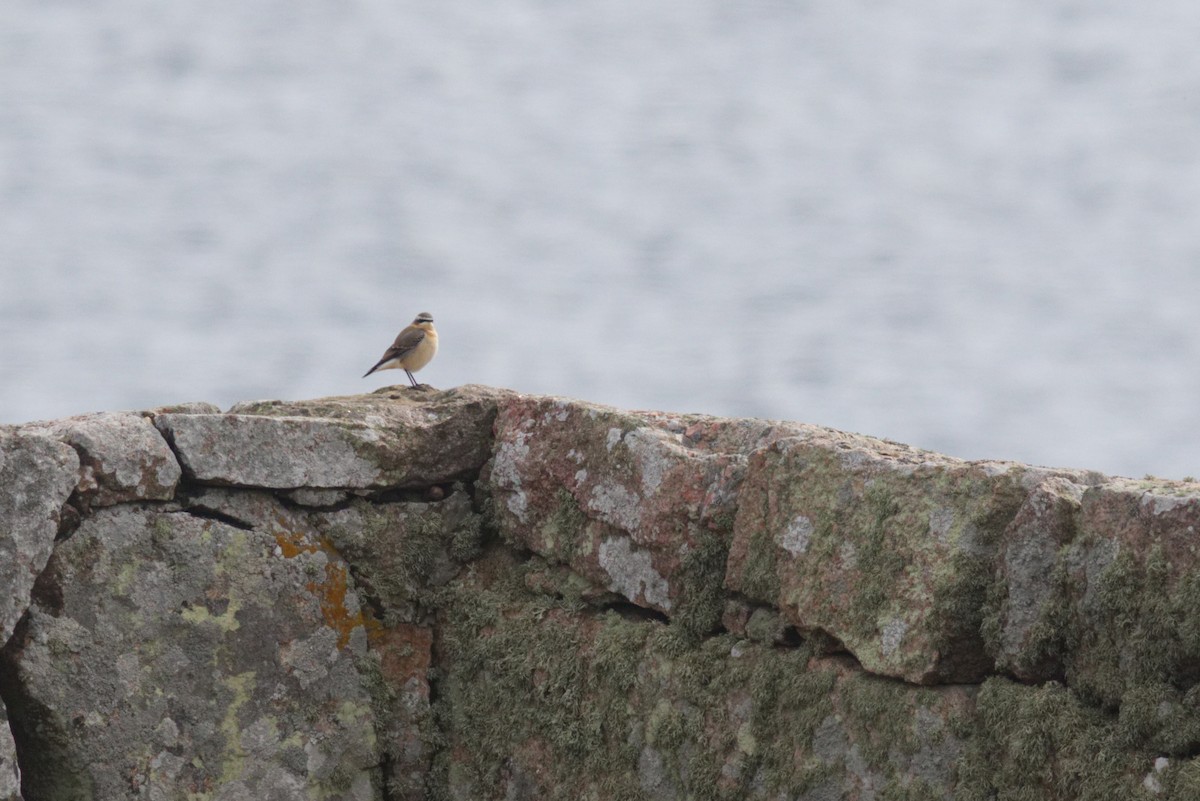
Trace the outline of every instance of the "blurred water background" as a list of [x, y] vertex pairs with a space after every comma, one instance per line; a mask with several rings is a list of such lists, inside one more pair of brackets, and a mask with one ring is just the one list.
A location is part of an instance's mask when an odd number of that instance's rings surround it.
[[0, 423], [203, 399], [215, 402], [355, 393], [404, 380], [394, 372], [359, 378], [418, 311], [433, 311], [442, 337], [440, 355], [419, 377], [439, 387], [478, 382], [633, 407], [801, 420], [887, 437], [969, 458], [1000, 458], [1174, 477], [1200, 473], [1200, 7], [1186, 2], [887, 0], [438, 0], [207, 0], [6, 0], [0, 13]]

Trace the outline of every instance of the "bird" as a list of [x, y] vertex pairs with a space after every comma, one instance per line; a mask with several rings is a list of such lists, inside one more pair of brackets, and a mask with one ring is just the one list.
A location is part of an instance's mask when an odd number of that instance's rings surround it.
[[414, 387], [420, 386], [413, 375], [432, 360], [438, 348], [438, 335], [433, 324], [433, 316], [428, 312], [420, 312], [413, 322], [402, 330], [380, 360], [364, 374], [364, 378], [377, 371], [389, 369], [403, 369]]

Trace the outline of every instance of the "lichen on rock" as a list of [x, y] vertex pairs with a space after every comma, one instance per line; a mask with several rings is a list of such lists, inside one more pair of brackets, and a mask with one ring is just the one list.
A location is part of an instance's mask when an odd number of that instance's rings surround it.
[[0, 429], [0, 641], [7, 641], [28, 605], [35, 579], [42, 571], [51, 555], [54, 541], [62, 519], [62, 509], [78, 482], [79, 462], [77, 454], [68, 446], [47, 435]]
[[[278, 556], [274, 537], [181, 513], [124, 506], [93, 513], [70, 539], [60, 544], [42, 581], [48, 588], [3, 653], [3, 681], [20, 749], [27, 797], [123, 798], [146, 792], [181, 798], [185, 791], [201, 797], [219, 787], [235, 788], [265, 798], [280, 781], [306, 788], [312, 797], [370, 799], [379, 763], [369, 696], [353, 665], [368, 647], [364, 628], [341, 644], [311, 583], [310, 564], [324, 571], [324, 560]], [[190, 756], [185, 762], [173, 758], [180, 748]]]
[[89, 507], [111, 506], [116, 503], [171, 499], [182, 474], [180, 466], [168, 444], [150, 421], [141, 414], [129, 412], [91, 414], [23, 426], [22, 431], [43, 433], [58, 439], [76, 450], [81, 464], [76, 491], [80, 504]]
[[0, 428], [0, 618], [7, 641], [0, 653], [0, 689], [14, 740], [0, 739], [0, 801], [16, 749], [25, 799], [294, 799], [520, 801], [545, 798], [806, 801], [1104, 801], [1200, 797], [1199, 487], [1191, 482], [1138, 481], [1000, 462], [968, 462], [868, 437], [803, 424], [636, 411], [481, 387], [440, 391], [391, 387], [366, 396], [238, 404], [226, 414], [204, 403]]

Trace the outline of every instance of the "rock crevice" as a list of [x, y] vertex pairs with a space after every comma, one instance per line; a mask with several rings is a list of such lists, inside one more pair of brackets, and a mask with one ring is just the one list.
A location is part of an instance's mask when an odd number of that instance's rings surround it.
[[0, 734], [0, 801], [18, 797], [10, 768], [19, 758], [26, 801], [73, 798], [250, 799], [952, 799], [1193, 798], [1200, 790], [1200, 569], [1194, 535], [1200, 522], [1200, 486], [998, 462], [968, 462], [886, 441], [803, 424], [631, 411], [481, 387], [444, 391], [389, 389], [368, 396], [240, 404], [225, 414], [205, 403], [0, 429], [1, 692], [15, 744]]

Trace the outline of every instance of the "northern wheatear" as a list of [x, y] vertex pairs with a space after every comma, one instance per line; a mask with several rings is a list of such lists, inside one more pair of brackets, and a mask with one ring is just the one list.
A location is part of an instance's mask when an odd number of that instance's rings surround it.
[[432, 360], [438, 348], [438, 335], [434, 328], [432, 314], [421, 311], [410, 325], [404, 328], [381, 358], [363, 377], [380, 370], [391, 369], [403, 369], [414, 387], [420, 386], [413, 376], [414, 372], [418, 371]]

